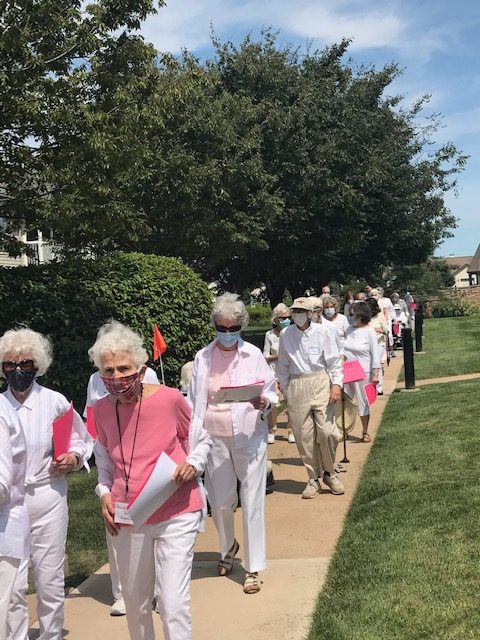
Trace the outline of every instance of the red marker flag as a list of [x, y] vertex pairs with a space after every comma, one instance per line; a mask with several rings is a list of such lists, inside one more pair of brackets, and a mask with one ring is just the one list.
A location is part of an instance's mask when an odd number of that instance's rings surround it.
[[154, 324], [153, 329], [153, 359], [154, 361], [158, 360], [163, 353], [167, 350], [167, 346], [163, 337], [161, 333], [156, 324]]

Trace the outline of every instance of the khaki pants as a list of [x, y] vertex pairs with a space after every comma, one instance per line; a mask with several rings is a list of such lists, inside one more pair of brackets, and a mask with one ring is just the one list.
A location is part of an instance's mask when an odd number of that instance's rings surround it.
[[333, 417], [333, 408], [329, 405], [330, 379], [324, 371], [291, 379], [286, 393], [290, 426], [295, 436], [297, 447], [310, 479], [322, 478], [324, 470], [335, 476], [334, 468], [336, 448], [338, 443], [337, 430]]

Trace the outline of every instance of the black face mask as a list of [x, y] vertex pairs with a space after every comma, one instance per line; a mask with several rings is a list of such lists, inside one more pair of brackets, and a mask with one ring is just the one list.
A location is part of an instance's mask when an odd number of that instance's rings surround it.
[[17, 370], [10, 372], [5, 373], [6, 379], [9, 385], [13, 390], [17, 391], [22, 392], [29, 388], [33, 382], [37, 373], [36, 368], [32, 371], [27, 371]]

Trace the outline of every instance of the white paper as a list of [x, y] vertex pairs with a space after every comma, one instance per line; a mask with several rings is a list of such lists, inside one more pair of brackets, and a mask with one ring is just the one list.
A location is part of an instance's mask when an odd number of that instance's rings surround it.
[[234, 387], [221, 387], [216, 393], [211, 403], [216, 404], [238, 402], [248, 402], [260, 396], [264, 387], [264, 381], [260, 382], [257, 382], [253, 384]]
[[116, 502], [114, 512], [114, 522], [118, 524], [123, 524], [132, 525], [134, 524], [127, 510], [127, 503], [121, 502]]
[[178, 465], [164, 452], [162, 452], [148, 480], [140, 492], [128, 508], [128, 513], [132, 519], [134, 524], [138, 526], [143, 524], [149, 518], [173, 495], [180, 485], [179, 485], [172, 480], [172, 476]]

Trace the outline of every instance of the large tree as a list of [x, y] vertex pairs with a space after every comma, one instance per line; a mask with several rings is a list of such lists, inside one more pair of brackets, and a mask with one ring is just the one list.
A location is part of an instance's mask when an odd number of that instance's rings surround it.
[[0, 3], [0, 215], [4, 220], [0, 240], [13, 253], [21, 250], [15, 236], [19, 228], [52, 227], [57, 239], [65, 248], [98, 249], [115, 246], [115, 237], [129, 229], [134, 237], [149, 231], [141, 211], [134, 209], [119, 193], [118, 184], [131, 179], [136, 158], [143, 150], [143, 129], [139, 140], [135, 136], [142, 113], [143, 98], [151, 94], [158, 72], [155, 49], [133, 33], [154, 7], [154, 0], [97, 0], [86, 6], [79, 0], [5, 0]]

